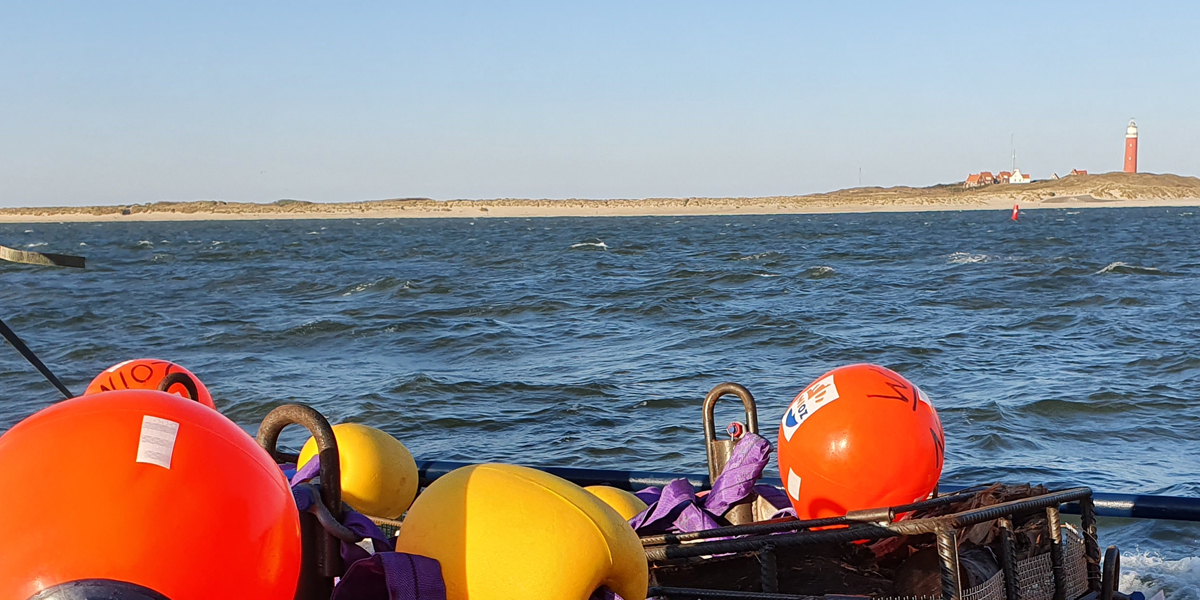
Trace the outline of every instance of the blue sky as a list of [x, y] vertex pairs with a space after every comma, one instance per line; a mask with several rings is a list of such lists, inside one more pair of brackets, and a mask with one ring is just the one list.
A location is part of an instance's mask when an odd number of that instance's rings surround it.
[[266, 202], [282, 198], [334, 201], [420, 196], [437, 198], [723, 196], [802, 194], [857, 185], [860, 167], [864, 185], [925, 185], [962, 180], [969, 171], [1007, 169], [1011, 133], [1021, 168], [1040, 178], [1076, 167], [1098, 172], [1120, 169], [1125, 124], [1135, 116], [1142, 130], [1140, 166], [1147, 171], [1200, 175], [1200, 5], [1192, 2], [1098, 2], [1041, 3], [694, 2], [512, 3], [253, 3], [5, 3], [0, 6], [0, 205], [59, 205], [207, 199]]

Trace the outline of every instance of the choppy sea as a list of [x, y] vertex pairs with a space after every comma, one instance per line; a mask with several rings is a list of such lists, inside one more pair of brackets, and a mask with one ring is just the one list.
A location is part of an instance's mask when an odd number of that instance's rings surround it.
[[[1007, 211], [666, 218], [586, 218], [1, 224], [0, 245], [87, 256], [86, 271], [0, 264], [0, 314], [73, 390], [81, 391], [100, 370], [129, 358], [154, 357], [181, 362], [209, 385], [220, 409], [250, 432], [272, 407], [284, 402], [309, 402], [335, 421], [352, 420], [379, 426], [402, 440], [418, 458], [689, 472], [706, 470], [699, 406], [706, 391], [720, 381], [740, 381], [757, 396], [765, 436], [773, 440], [782, 411], [797, 392], [833, 366], [864, 361], [889, 366], [925, 389], [939, 411], [947, 437], [945, 484], [1001, 481], [1091, 485], [1097, 491], [1200, 496], [1200, 219], [1193, 208], [1030, 210], [1013, 223]], [[1166, 592], [1169, 598], [1200, 599], [1200, 523], [1101, 520], [1101, 543], [1123, 547], [1126, 588]], [[57, 400], [56, 392], [8, 346], [0, 348], [0, 431]], [[723, 423], [739, 416], [732, 402], [717, 415]], [[297, 447], [304, 439], [291, 430], [283, 442]]]

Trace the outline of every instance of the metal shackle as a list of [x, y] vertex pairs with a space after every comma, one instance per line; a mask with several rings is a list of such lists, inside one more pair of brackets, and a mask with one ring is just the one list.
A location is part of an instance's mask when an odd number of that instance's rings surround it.
[[716, 402], [721, 398], [728, 395], [738, 396], [744, 406], [746, 418], [746, 430], [750, 433], [759, 434], [756, 403], [750, 391], [740, 384], [729, 382], [717, 384], [706, 396], [703, 405], [703, 423], [710, 481], [715, 481], [727, 462], [738, 439], [717, 440], [714, 414]]

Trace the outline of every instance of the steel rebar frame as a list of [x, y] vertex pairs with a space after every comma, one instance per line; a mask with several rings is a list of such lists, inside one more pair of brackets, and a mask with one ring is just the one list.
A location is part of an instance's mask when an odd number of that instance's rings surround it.
[[[1095, 518], [1091, 488], [1078, 487], [942, 516], [896, 522], [890, 519], [896, 514], [946, 504], [962, 497], [943, 497], [884, 510], [860, 511], [883, 519], [867, 524], [852, 516], [802, 521], [794, 520], [726, 527], [704, 532], [659, 535], [643, 538], [647, 560], [657, 562], [723, 554], [751, 553], [759, 560], [763, 592], [758, 593], [661, 587], [655, 590], [668, 597], [719, 598], [805, 598], [809, 596], [778, 594], [775, 548], [882, 539], [906, 535], [936, 535], [941, 571], [943, 600], [961, 600], [963, 592], [959, 573], [956, 530], [997, 519], [1001, 528], [1001, 565], [1005, 575], [1005, 600], [1018, 600], [1011, 537], [1012, 519], [1045, 511], [1051, 543], [1051, 558], [1055, 588], [1055, 600], [1074, 600], [1067, 598], [1063, 541], [1058, 506], [1070, 502], [1078, 502], [1082, 516], [1084, 547], [1088, 562], [1088, 591], [1099, 591], [1099, 561], [1094, 568], [1090, 557], [1099, 557], [1099, 548], [1095, 534]], [[843, 524], [841, 529], [812, 531], [808, 529]], [[748, 537], [703, 541], [715, 537], [740, 536]]]

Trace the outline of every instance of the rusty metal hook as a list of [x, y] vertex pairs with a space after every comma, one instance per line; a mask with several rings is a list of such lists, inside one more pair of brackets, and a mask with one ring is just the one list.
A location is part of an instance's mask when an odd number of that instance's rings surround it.
[[[285, 404], [274, 409], [263, 419], [256, 437], [257, 442], [276, 462], [286, 457], [277, 451], [278, 437], [285, 427], [295, 424], [305, 427], [315, 438], [319, 457], [320, 494], [318, 499], [326, 508], [335, 521], [340, 522], [343, 516], [342, 494], [340, 484], [340, 457], [336, 439], [328, 420], [312, 407], [300, 404]], [[329, 578], [342, 576], [342, 562], [340, 554], [340, 539], [322, 531], [322, 542], [318, 544], [317, 569], [322, 577]], [[328, 582], [331, 590], [332, 578]]]

